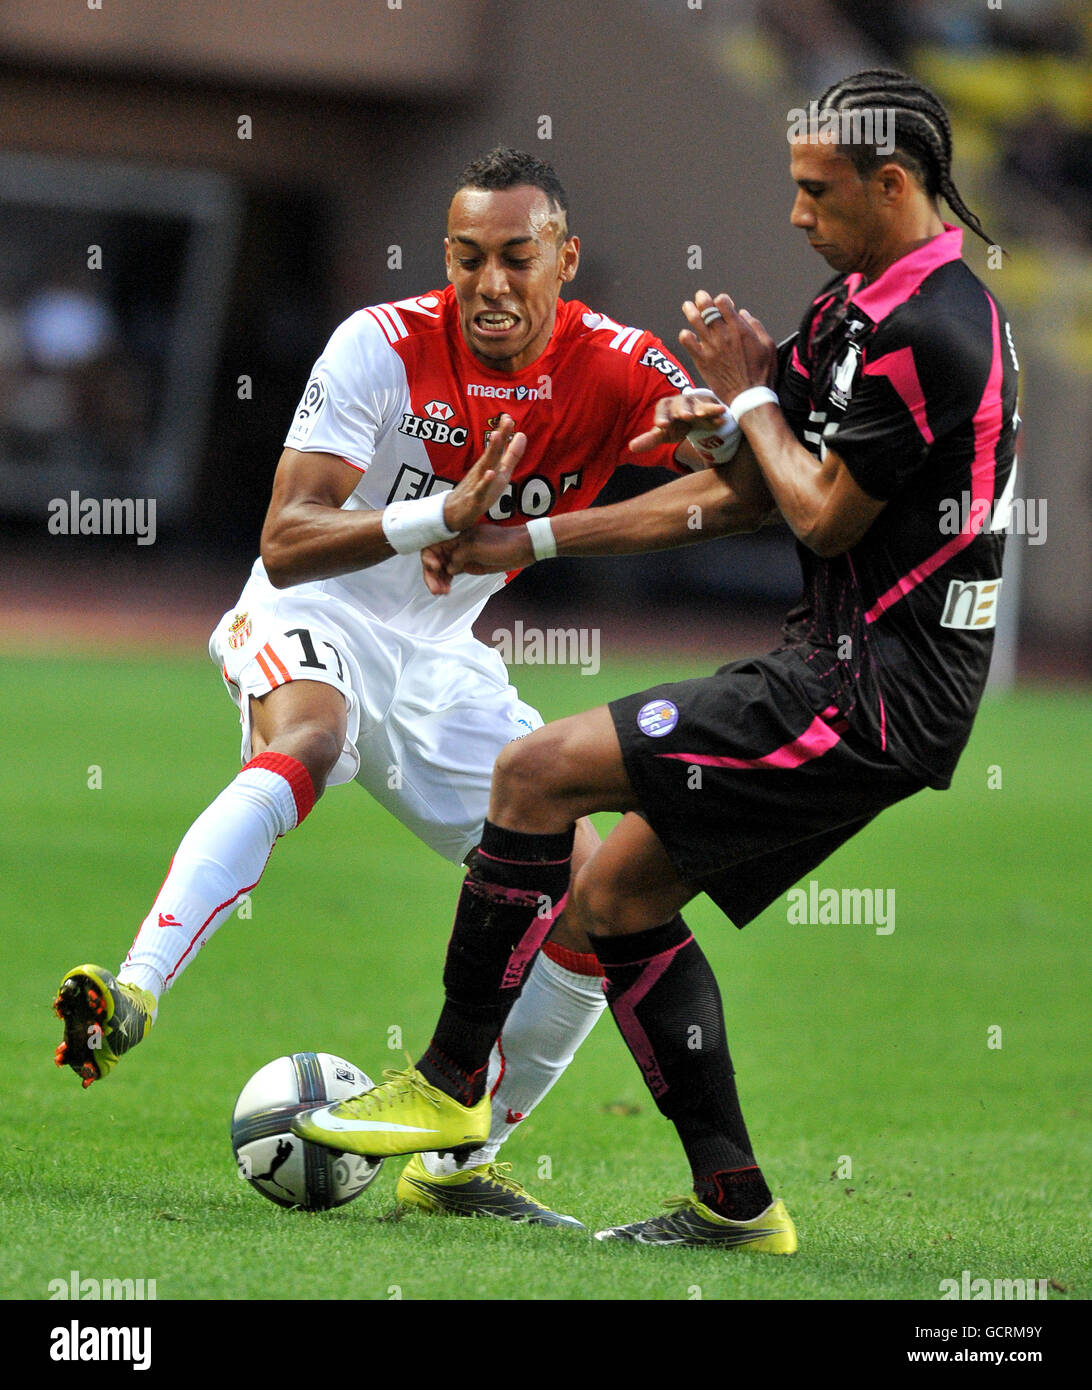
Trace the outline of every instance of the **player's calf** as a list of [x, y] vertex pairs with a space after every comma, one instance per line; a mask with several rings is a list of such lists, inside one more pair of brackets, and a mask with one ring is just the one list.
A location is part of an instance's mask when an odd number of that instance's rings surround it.
[[329, 776], [341, 755], [346, 733], [346, 705], [344, 695], [336, 688], [312, 681], [297, 679], [260, 697], [250, 696], [251, 748], [254, 756], [267, 751], [282, 754], [295, 760], [307, 770], [316, 800], [322, 793]]

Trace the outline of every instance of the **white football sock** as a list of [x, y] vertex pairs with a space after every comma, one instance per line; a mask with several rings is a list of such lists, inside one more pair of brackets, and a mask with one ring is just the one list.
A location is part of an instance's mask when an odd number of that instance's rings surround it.
[[301, 822], [315, 800], [310, 776], [303, 764], [286, 755], [266, 752], [251, 760], [190, 828], [178, 848], [164, 882], [117, 976], [152, 992], [157, 998], [164, 989], [168, 990], [219, 926], [235, 911], [240, 897], [258, 883], [275, 841]]
[[138, 963], [124, 965], [118, 976], [118, 980], [135, 986], [152, 994], [155, 998], [157, 1007], [152, 1011], [152, 1020], [155, 1021], [158, 1011], [158, 1002], [165, 989], [165, 983], [162, 975], [150, 966]]
[[443, 1176], [459, 1169], [493, 1162], [503, 1143], [543, 1099], [567, 1067], [606, 1006], [601, 976], [574, 972], [540, 951], [490, 1058], [488, 1084], [492, 1097], [492, 1124], [489, 1140], [456, 1165], [447, 1154], [442, 1160], [433, 1155], [425, 1155], [425, 1167], [435, 1176]]

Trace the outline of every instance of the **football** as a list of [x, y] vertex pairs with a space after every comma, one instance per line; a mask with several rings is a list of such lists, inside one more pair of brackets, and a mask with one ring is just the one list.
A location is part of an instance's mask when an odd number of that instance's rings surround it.
[[252, 1076], [240, 1092], [232, 1117], [231, 1138], [239, 1173], [255, 1190], [280, 1206], [318, 1212], [341, 1206], [358, 1196], [375, 1180], [383, 1161], [347, 1154], [341, 1154], [301, 1140], [291, 1133], [291, 1120], [298, 1112], [367, 1091], [375, 1085], [362, 1070], [340, 1057], [325, 1052], [299, 1052], [270, 1061]]

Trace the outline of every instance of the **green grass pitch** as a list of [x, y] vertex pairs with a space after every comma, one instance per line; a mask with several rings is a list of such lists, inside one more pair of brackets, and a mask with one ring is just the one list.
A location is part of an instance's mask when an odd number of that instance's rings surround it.
[[[740, 934], [703, 898], [687, 914], [720, 978], [743, 1102], [760, 1162], [797, 1221], [802, 1249], [795, 1259], [601, 1246], [575, 1234], [423, 1215], [381, 1223], [392, 1206], [397, 1160], [360, 1199], [331, 1214], [287, 1213], [261, 1198], [236, 1176], [228, 1138], [229, 1115], [242, 1082], [267, 1059], [301, 1048], [343, 1053], [374, 1075], [403, 1061], [397, 1031], [412, 1054], [425, 1043], [440, 1000], [440, 973], [459, 877], [353, 787], [331, 791], [304, 827], [277, 846], [247, 919], [228, 922], [166, 1000], [151, 1038], [105, 1082], [86, 1091], [51, 1059], [61, 1031], [49, 1004], [62, 972], [88, 958], [116, 969], [187, 825], [232, 775], [238, 749], [234, 715], [208, 662], [104, 656], [100, 659], [6, 658], [0, 676], [7, 755], [0, 764], [0, 853], [6, 971], [0, 1205], [3, 1298], [46, 1300], [50, 1281], [70, 1276], [156, 1280], [158, 1299], [735, 1299], [938, 1300], [944, 1278], [1048, 1278], [1053, 1299], [1090, 1297], [1087, 1233], [1090, 1120], [1088, 1007], [1089, 703], [1074, 694], [1022, 693], [987, 701], [950, 794], [927, 793], [893, 810], [813, 875], [821, 886], [895, 890], [895, 927], [791, 924], [784, 900]], [[650, 1099], [609, 1018], [604, 1018], [558, 1087], [515, 1136], [504, 1155], [532, 1189], [593, 1227], [646, 1216], [689, 1183], [680, 1147]], [[517, 668], [520, 690], [552, 718], [695, 669], [667, 658], [611, 666], [589, 682], [572, 669]]]

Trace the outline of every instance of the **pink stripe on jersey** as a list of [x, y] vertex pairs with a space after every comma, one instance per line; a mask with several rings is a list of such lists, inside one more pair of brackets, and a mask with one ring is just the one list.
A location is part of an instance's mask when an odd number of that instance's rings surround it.
[[791, 366], [800, 374], [805, 378], [810, 380], [810, 373], [803, 363], [799, 355], [798, 346], [794, 341], [791, 357]]
[[926, 560], [903, 576], [882, 595], [865, 614], [866, 623], [872, 623], [889, 608], [970, 544], [981, 531], [994, 501], [997, 443], [1003, 427], [1001, 388], [1003, 374], [997, 310], [993, 300], [988, 299], [991, 315], [992, 361], [986, 386], [973, 420], [974, 436], [974, 456], [971, 473], [972, 501], [963, 530]]
[[909, 410], [920, 433], [928, 446], [935, 441], [927, 420], [924, 395], [916, 369], [912, 348], [907, 346], [866, 364], [862, 374], [886, 377]]
[[875, 323], [879, 323], [915, 293], [925, 279], [943, 265], [960, 258], [962, 247], [962, 231], [945, 223], [945, 231], [917, 249], [898, 259], [873, 282], [858, 290], [856, 286], [850, 287], [850, 299]]
[[656, 756], [707, 766], [740, 769], [791, 769], [822, 756], [840, 742], [840, 736], [817, 715], [807, 729], [797, 738], [768, 754], [752, 759], [742, 759], [724, 756], [681, 753], [663, 753]]

